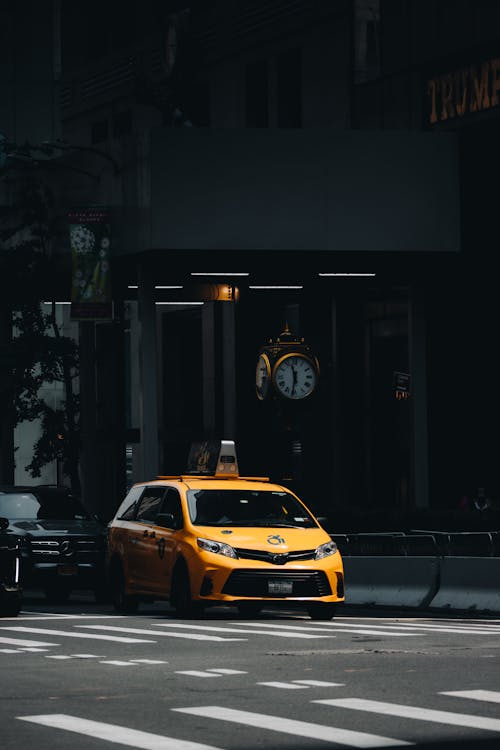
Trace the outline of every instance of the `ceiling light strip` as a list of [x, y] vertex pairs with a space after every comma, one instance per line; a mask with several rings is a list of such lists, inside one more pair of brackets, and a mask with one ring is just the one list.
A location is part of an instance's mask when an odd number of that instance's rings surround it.
[[373, 277], [377, 275], [374, 273], [317, 273], [321, 277]]

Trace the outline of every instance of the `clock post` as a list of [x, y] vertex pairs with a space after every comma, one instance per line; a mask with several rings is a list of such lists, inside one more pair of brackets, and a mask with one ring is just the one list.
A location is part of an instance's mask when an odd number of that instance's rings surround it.
[[300, 481], [301, 475], [302, 445], [302, 422], [305, 411], [318, 389], [320, 370], [318, 359], [304, 339], [293, 335], [286, 323], [285, 330], [275, 339], [269, 339], [267, 343], [260, 348], [257, 358], [255, 386], [258, 400], [268, 403], [273, 419], [273, 425], [278, 425], [280, 445], [284, 443], [285, 454], [282, 471], [285, 475], [280, 479], [295, 482]]

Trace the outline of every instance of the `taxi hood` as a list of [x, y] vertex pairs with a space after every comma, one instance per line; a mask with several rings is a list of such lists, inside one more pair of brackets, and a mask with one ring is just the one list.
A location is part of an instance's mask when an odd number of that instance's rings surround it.
[[324, 529], [316, 527], [312, 528], [294, 528], [279, 526], [252, 527], [222, 526], [196, 526], [192, 529], [198, 536], [226, 544], [236, 548], [252, 549], [269, 552], [275, 551], [280, 552], [306, 550], [312, 550], [321, 545], [331, 541], [331, 537]]

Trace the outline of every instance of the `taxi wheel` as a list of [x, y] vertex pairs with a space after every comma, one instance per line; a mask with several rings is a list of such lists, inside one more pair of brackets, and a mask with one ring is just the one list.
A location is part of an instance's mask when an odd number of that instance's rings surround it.
[[203, 605], [198, 602], [194, 602], [191, 597], [191, 590], [188, 570], [185, 565], [181, 563], [176, 566], [173, 575], [170, 598], [170, 602], [176, 611], [178, 616], [187, 618], [200, 617], [203, 611]]
[[116, 563], [113, 567], [110, 578], [111, 599], [115, 609], [119, 612], [127, 614], [133, 614], [137, 611], [139, 602], [137, 598], [126, 593], [125, 586], [125, 580], [122, 569], [120, 564]]
[[308, 606], [307, 609], [309, 616], [314, 620], [329, 620], [333, 619], [336, 611], [336, 606], [333, 604], [328, 604], [316, 603]]
[[237, 605], [240, 616], [251, 618], [256, 617], [261, 613], [262, 607], [260, 604], [251, 602], [241, 603]]

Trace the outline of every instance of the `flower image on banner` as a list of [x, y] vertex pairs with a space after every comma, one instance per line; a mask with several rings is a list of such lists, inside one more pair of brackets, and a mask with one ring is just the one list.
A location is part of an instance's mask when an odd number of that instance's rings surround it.
[[110, 250], [111, 238], [109, 213], [102, 209], [86, 209], [71, 212], [68, 217], [71, 252], [72, 256], [72, 277], [71, 318], [78, 320], [101, 320], [112, 319], [112, 304], [110, 274]]

